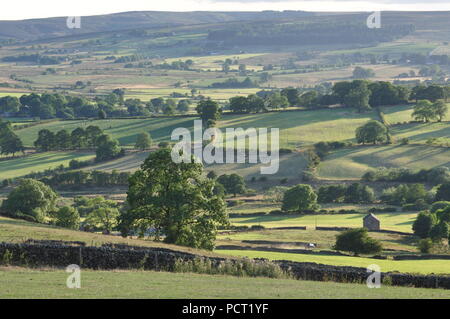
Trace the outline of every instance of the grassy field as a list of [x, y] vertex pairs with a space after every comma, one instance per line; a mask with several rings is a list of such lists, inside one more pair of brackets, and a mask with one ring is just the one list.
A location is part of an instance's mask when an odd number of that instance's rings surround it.
[[450, 149], [448, 148], [414, 145], [400, 145], [369, 146], [364, 146], [342, 149], [328, 155], [318, 168], [318, 173], [321, 178], [328, 179], [359, 179], [363, 174], [369, 170], [381, 167], [391, 167], [408, 168], [416, 170], [435, 167], [444, 166], [450, 167]]
[[[263, 182], [257, 180], [261, 176], [260, 171], [261, 167], [265, 167], [269, 164], [253, 164], [245, 163], [223, 164], [217, 164], [205, 165], [205, 173], [212, 171], [216, 172], [218, 175], [235, 173], [243, 177], [248, 182], [253, 177], [257, 178], [256, 183], [249, 183], [248, 187], [255, 188], [267, 188], [275, 185], [279, 185], [281, 179], [287, 179], [289, 184], [300, 182], [301, 173], [307, 164], [306, 160], [302, 154], [295, 152], [295, 153], [284, 155], [280, 157], [279, 171], [273, 175], [267, 176], [267, 181]], [[148, 156], [150, 152], [137, 152], [115, 160], [97, 164], [86, 168], [88, 170], [95, 170], [110, 171], [115, 170], [132, 172], [140, 168], [140, 167]]]
[[[301, 153], [295, 152], [290, 154], [280, 156], [279, 164], [279, 168], [276, 174], [264, 176], [268, 180], [264, 182], [248, 183], [248, 187], [253, 188], [255, 187], [260, 188], [268, 188], [275, 185], [280, 185], [280, 179], [287, 179], [288, 183], [299, 183], [301, 174], [307, 165], [307, 161]], [[235, 173], [243, 177], [248, 182], [253, 176], [258, 180], [261, 176], [261, 167], [268, 167], [270, 164], [263, 164], [259, 163], [255, 164], [243, 163], [235, 163], [233, 164], [217, 164], [207, 165], [205, 168], [206, 171], [215, 171], [218, 175]]]
[[449, 274], [450, 269], [448, 260], [411, 260], [399, 261], [374, 259], [361, 257], [339, 256], [300, 254], [286, 253], [239, 250], [218, 250], [217, 252], [224, 255], [240, 257], [259, 258], [265, 258], [271, 260], [290, 260], [300, 262], [309, 262], [332, 265], [339, 266], [367, 267], [373, 264], [380, 266], [382, 272], [394, 272], [394, 271], [410, 273], [431, 274]]
[[433, 138], [438, 138], [449, 143], [450, 141], [450, 122], [445, 122], [437, 123], [435, 122], [430, 123], [415, 123], [407, 124], [399, 126], [393, 126], [390, 131], [399, 142], [403, 138], [408, 138], [410, 142], [419, 143], [425, 143], [428, 139]]
[[385, 115], [385, 119], [387, 123], [391, 125], [394, 124], [399, 123], [408, 122], [412, 120], [411, 114], [413, 113], [413, 106], [409, 105], [398, 105], [400, 106], [386, 107], [382, 107], [381, 110]]
[[[221, 245], [232, 244], [243, 245], [247, 246], [250, 244], [242, 241], [265, 241], [274, 242], [268, 245], [273, 245], [280, 246], [284, 248], [295, 246], [287, 243], [301, 242], [302, 243], [315, 243], [318, 250], [332, 250], [336, 240], [336, 236], [341, 232], [333, 231], [324, 231], [308, 229], [306, 230], [268, 230], [231, 233], [219, 235], [217, 239]], [[415, 240], [412, 236], [405, 236], [403, 235], [371, 232], [370, 237], [377, 239], [382, 243], [384, 249], [400, 251], [417, 252], [417, 248], [414, 244]]]
[[0, 179], [14, 178], [23, 176], [33, 172], [37, 172], [49, 169], [56, 168], [61, 165], [68, 166], [69, 162], [74, 159], [81, 160], [88, 160], [94, 158], [95, 154], [91, 152], [47, 152], [45, 153], [39, 153], [27, 156], [23, 158], [18, 158], [4, 161], [0, 161]]
[[[332, 110], [325, 110], [290, 112], [279, 112], [264, 114], [238, 115], [224, 115], [218, 125], [221, 128], [280, 128], [280, 147], [296, 147], [321, 141], [340, 140], [353, 140], [355, 129], [369, 120], [375, 117], [375, 113], [358, 114], [350, 110], [336, 109]], [[117, 119], [82, 121], [58, 121], [42, 124], [17, 131], [26, 146], [31, 146], [37, 137], [38, 131], [42, 129], [48, 129], [54, 132], [63, 129], [72, 130], [78, 127], [85, 127], [95, 124], [119, 140], [122, 145], [133, 145], [138, 134], [148, 130], [156, 142], [170, 139], [172, 131], [178, 127], [193, 128], [193, 118], [150, 118], [148, 119]]]
[[[169, 98], [171, 93], [175, 92], [183, 94], [188, 94], [190, 97], [191, 89], [183, 88], [135, 88], [127, 91], [126, 98], [138, 98], [143, 101], [147, 101], [154, 98], [160, 97]], [[260, 90], [259, 88], [255, 88], [225, 89], [221, 89], [205, 88], [203, 89], [199, 89], [197, 93], [215, 100], [225, 101], [232, 97], [237, 96], [246, 96], [252, 94], [254, 94]]]
[[151, 133], [152, 137], [155, 142], [170, 140], [171, 133], [175, 128], [182, 127], [191, 128], [193, 124], [193, 118], [151, 118], [147, 119], [121, 119], [93, 120], [87, 121], [83, 120], [67, 121], [57, 121], [38, 125], [16, 131], [26, 146], [32, 146], [38, 135], [38, 132], [42, 129], [47, 129], [54, 132], [64, 129], [71, 131], [79, 127], [85, 128], [91, 125], [96, 125], [119, 140], [122, 145], [134, 145], [137, 137], [141, 133], [147, 131]]
[[[316, 226], [333, 227], [362, 227], [362, 220], [365, 214], [329, 214], [327, 215], [305, 215], [301, 216], [295, 215], [289, 216], [273, 216], [269, 215], [231, 218], [231, 222], [236, 225], [245, 225], [249, 226], [254, 225], [261, 225], [268, 228], [295, 226], [303, 226], [312, 227]], [[380, 220], [382, 229], [392, 230], [406, 232], [412, 232], [412, 224], [416, 217], [417, 213], [377, 213], [377, 216]]]
[[142, 271], [95, 271], [81, 270], [81, 289], [68, 289], [66, 285], [67, 273], [62, 270], [49, 269], [0, 268], [0, 298], [54, 298], [58, 299], [79, 298], [184, 298], [195, 299], [199, 298], [264, 299], [272, 299], [281, 298], [285, 299], [346, 298], [382, 299], [387, 298], [406, 298], [429, 299], [450, 298], [449, 290], [383, 286], [378, 289], [369, 289], [365, 285], [339, 283], [260, 278], [245, 278], [225, 276], [216, 276], [185, 273], [173, 273]]
[[240, 115], [224, 116], [219, 123], [219, 127], [239, 127], [246, 128], [253, 127], [258, 128], [263, 127], [276, 128], [280, 128], [280, 147], [299, 147], [303, 145], [309, 145], [316, 142], [323, 141], [348, 141], [353, 140], [355, 129], [369, 120], [375, 118], [375, 113], [358, 114], [350, 110], [340, 109], [333, 109], [331, 110], [301, 111], [297, 112], [280, 112], [264, 114]]
[[145, 159], [149, 156], [150, 152], [146, 151], [142, 152], [133, 153], [117, 159], [103, 163], [99, 163], [95, 165], [87, 167], [86, 170], [95, 170], [106, 171], [110, 172], [116, 170], [123, 172], [133, 172], [140, 168], [140, 166], [144, 163]]

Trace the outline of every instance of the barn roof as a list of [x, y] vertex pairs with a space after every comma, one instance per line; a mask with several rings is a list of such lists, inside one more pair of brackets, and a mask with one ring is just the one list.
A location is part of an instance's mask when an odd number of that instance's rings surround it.
[[364, 217], [364, 220], [370, 218], [374, 219], [378, 221], [380, 220], [372, 213], [369, 214]]

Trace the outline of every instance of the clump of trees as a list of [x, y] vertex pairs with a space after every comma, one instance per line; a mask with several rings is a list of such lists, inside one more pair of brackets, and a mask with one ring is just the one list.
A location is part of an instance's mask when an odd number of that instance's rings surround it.
[[353, 73], [353, 78], [356, 79], [364, 79], [368, 78], [373, 77], [375, 76], [375, 72], [371, 69], [365, 68], [358, 66], [354, 68]]
[[423, 184], [415, 183], [411, 184], [402, 184], [395, 187], [391, 187], [384, 190], [381, 196], [381, 200], [389, 204], [396, 205], [415, 204], [419, 206], [421, 205], [425, 205], [433, 200], [434, 197], [433, 194], [427, 191]]
[[102, 131], [98, 126], [90, 126], [85, 129], [79, 128], [74, 129], [70, 134], [65, 130], [61, 130], [55, 134], [47, 129], [40, 130], [38, 133], [38, 137], [34, 144], [37, 150], [42, 152], [58, 150], [80, 149], [89, 148], [96, 148], [96, 161], [99, 162], [113, 159], [125, 154], [125, 150], [120, 147], [118, 141]]
[[364, 254], [374, 254], [378, 253], [382, 251], [382, 246], [379, 241], [368, 236], [368, 230], [364, 228], [358, 228], [345, 231], [340, 234], [336, 236], [336, 242], [334, 248], [335, 250], [342, 251], [351, 252], [355, 255]]
[[120, 186], [128, 186], [128, 178], [132, 175], [128, 172], [118, 172], [116, 169], [111, 172], [97, 171], [74, 171], [58, 173], [59, 172], [54, 173], [51, 177], [42, 178], [41, 181], [52, 187], [59, 188], [66, 188], [75, 189], [87, 187], [97, 187]]
[[414, 108], [414, 112], [412, 113], [412, 117], [417, 121], [422, 121], [427, 123], [431, 121], [436, 120], [440, 122], [444, 119], [448, 111], [447, 104], [442, 101], [437, 101], [433, 103], [427, 100], [419, 100]]
[[380, 122], [375, 120], [371, 120], [362, 126], [356, 129], [356, 137], [357, 143], [363, 144], [370, 143], [375, 144], [384, 142], [388, 140], [388, 131], [385, 125]]
[[445, 182], [438, 187], [435, 198], [436, 201], [450, 201], [450, 181], [446, 181], [448, 182]]
[[106, 134], [102, 134], [102, 135], [98, 137], [97, 142], [96, 155], [96, 159], [95, 157], [96, 162], [100, 162], [114, 159], [119, 157], [125, 155], [125, 150], [119, 146], [119, 142], [117, 140]]
[[420, 212], [414, 222], [412, 227], [415, 235], [423, 239], [426, 238], [430, 238], [434, 243], [438, 243], [445, 239], [450, 245], [450, 204], [446, 204], [443, 208], [429, 211], [424, 211]]
[[225, 174], [218, 177], [216, 181], [218, 184], [222, 185], [224, 189], [226, 194], [232, 194], [236, 197], [239, 194], [244, 194], [246, 191], [246, 184], [242, 176], [234, 173], [229, 175]]
[[304, 184], [300, 184], [288, 189], [284, 194], [282, 204], [282, 210], [286, 212], [296, 212], [298, 213], [306, 211], [310, 211], [318, 209], [319, 207], [317, 203], [317, 196], [313, 189], [310, 185]]
[[320, 187], [318, 191], [318, 203], [353, 203], [358, 204], [373, 203], [375, 200], [375, 194], [372, 188], [369, 187], [369, 186], [358, 183], [354, 183], [348, 186], [344, 185], [325, 185]]
[[[48, 186], [42, 182], [32, 179], [22, 179], [19, 185], [12, 190], [2, 204], [0, 211], [1, 215], [39, 223], [49, 223], [60, 227], [77, 230], [81, 227], [85, 230], [96, 231], [101, 231], [107, 235], [117, 227], [119, 212], [119, 204], [114, 201], [107, 200], [100, 196], [95, 198], [79, 197], [75, 198], [73, 206], [69, 206], [57, 207], [57, 203], [58, 195]], [[84, 222], [81, 221], [81, 217], [84, 217]]]
[[202, 121], [205, 126], [209, 127], [213, 127], [220, 118], [221, 116], [222, 110], [218, 103], [210, 99], [205, 99], [207, 100], [200, 101], [197, 106], [196, 109], [197, 113], [199, 114]]
[[139, 134], [136, 140], [135, 147], [135, 148], [140, 150], [142, 151], [146, 150], [150, 148], [152, 144], [152, 140], [150, 134], [146, 132], [142, 132], [144, 133]]
[[438, 85], [429, 85], [427, 86], [423, 85], [419, 85], [412, 88], [411, 93], [411, 99], [416, 100], [417, 103], [420, 100], [427, 100], [432, 102], [436, 102], [437, 100], [446, 98], [447, 94], [446, 93], [446, 88], [443, 87]]
[[332, 89], [332, 95], [335, 96], [337, 101], [342, 104], [350, 107], [354, 107], [361, 111], [367, 110], [373, 107], [384, 105], [396, 105], [408, 102], [410, 92], [407, 88], [395, 85], [389, 82], [380, 81], [378, 82], [371, 82], [364, 80], [355, 80], [350, 82], [346, 81], [338, 82], [335, 83]]
[[244, 80], [240, 81], [236, 78], [230, 78], [223, 82], [216, 82], [211, 84], [210, 87], [215, 88], [253, 88], [258, 87], [258, 83], [257, 82], [252, 80], [250, 77], [246, 77]]

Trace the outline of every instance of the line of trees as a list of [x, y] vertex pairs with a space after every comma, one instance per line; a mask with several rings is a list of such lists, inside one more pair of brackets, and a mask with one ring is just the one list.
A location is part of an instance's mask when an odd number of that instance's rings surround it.
[[105, 132], [97, 126], [89, 126], [85, 129], [81, 128], [76, 128], [70, 133], [66, 130], [59, 130], [56, 134], [47, 129], [43, 129], [38, 132], [38, 137], [34, 144], [37, 150], [41, 152], [59, 150], [70, 150], [79, 149], [94, 148], [98, 146], [99, 139]]
[[367, 172], [362, 176], [362, 180], [370, 182], [378, 181], [383, 182], [392, 182], [415, 183], [429, 183], [435, 185], [445, 183], [450, 181], [450, 169], [447, 167], [439, 167], [428, 169], [423, 169], [416, 171], [410, 169], [404, 168], [387, 168], [381, 167], [374, 170], [371, 170]]
[[128, 178], [132, 175], [128, 172], [118, 172], [116, 169], [111, 172], [97, 171], [80, 171], [61, 172], [61, 173], [56, 172], [50, 177], [41, 178], [41, 181], [52, 187], [68, 187], [72, 188], [89, 187], [97, 187], [120, 186], [128, 186]]
[[124, 155], [125, 151], [120, 145], [118, 141], [102, 131], [98, 126], [90, 126], [85, 129], [81, 128], [76, 128], [70, 133], [66, 130], [59, 130], [56, 134], [47, 129], [40, 130], [38, 133], [38, 137], [34, 144], [37, 150], [41, 152], [60, 150], [74, 150], [95, 148], [96, 152], [96, 161], [99, 162], [113, 159]]
[[450, 94], [450, 87], [434, 85], [424, 86], [422, 85], [414, 87], [412, 90], [407, 87], [393, 84], [385, 81], [378, 81], [374, 82], [366, 80], [356, 79], [352, 81], [343, 81], [337, 82], [333, 85], [319, 86], [313, 89], [308, 90], [295, 88], [285, 88], [279, 91], [275, 90], [271, 91], [261, 91], [254, 95], [250, 95], [247, 97], [238, 96], [234, 97], [229, 100], [229, 107], [231, 111], [238, 113], [252, 113], [294, 106], [300, 106], [310, 108], [315, 108], [338, 104], [357, 109], [359, 113], [369, 110], [373, 107], [395, 105], [408, 103], [410, 99], [419, 100], [428, 100], [434, 103], [441, 99], [446, 99]]
[[110, 94], [89, 99], [85, 97], [46, 93], [40, 94], [33, 93], [23, 95], [19, 98], [12, 96], [7, 96], [0, 98], [0, 114], [9, 116], [26, 117], [45, 119], [59, 118], [63, 119], [86, 118], [97, 118], [104, 119], [108, 117], [149, 116], [153, 113], [162, 113], [168, 115], [174, 114], [175, 112], [184, 113], [188, 111], [189, 107], [189, 101], [185, 99], [177, 102], [173, 99], [156, 98], [146, 102], [136, 98], [129, 99], [125, 99], [125, 91], [122, 89], [115, 89]]

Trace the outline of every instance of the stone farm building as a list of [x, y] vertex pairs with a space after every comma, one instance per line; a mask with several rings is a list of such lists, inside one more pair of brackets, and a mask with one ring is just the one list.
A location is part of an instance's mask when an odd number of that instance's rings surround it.
[[380, 221], [373, 213], [366, 215], [363, 220], [363, 227], [368, 229], [369, 231], [373, 231], [380, 230]]

